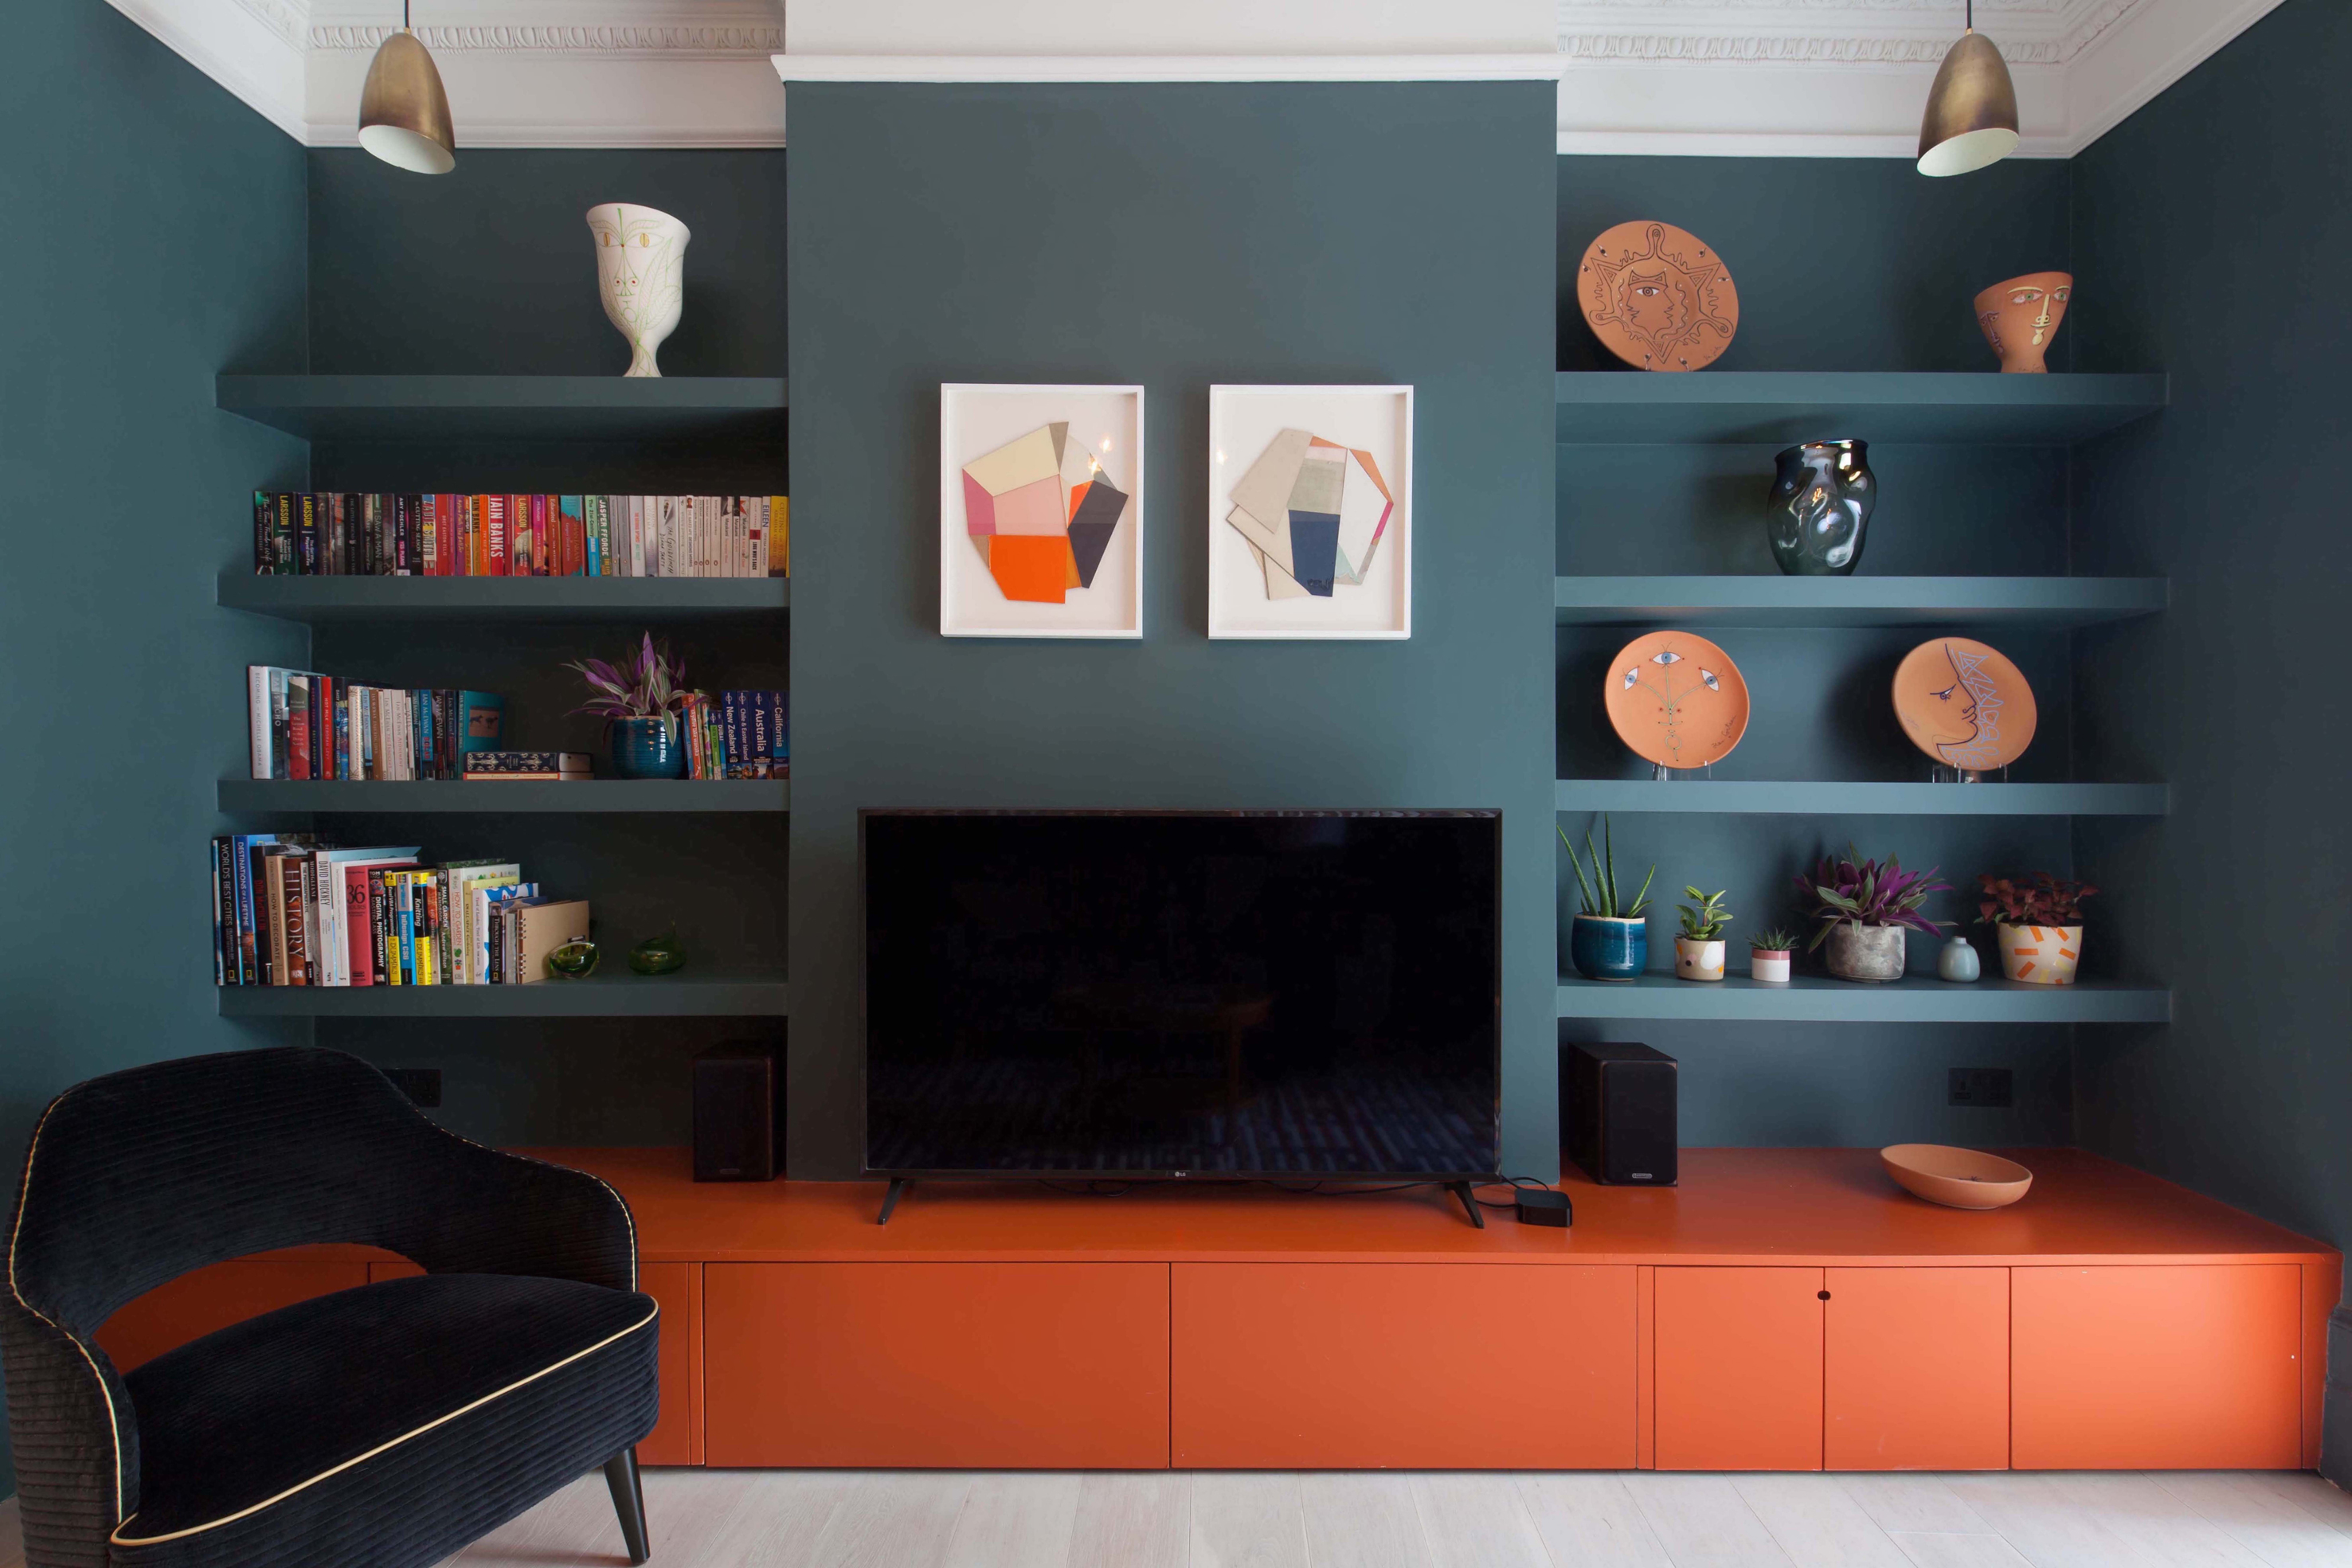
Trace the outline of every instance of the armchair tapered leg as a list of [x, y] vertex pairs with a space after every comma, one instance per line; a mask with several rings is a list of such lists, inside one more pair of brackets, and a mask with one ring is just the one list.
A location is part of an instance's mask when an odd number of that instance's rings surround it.
[[631, 1565], [646, 1564], [649, 1557], [640, 1472], [635, 1447], [622, 1450], [605, 1463], [604, 1471], [618, 1519]]

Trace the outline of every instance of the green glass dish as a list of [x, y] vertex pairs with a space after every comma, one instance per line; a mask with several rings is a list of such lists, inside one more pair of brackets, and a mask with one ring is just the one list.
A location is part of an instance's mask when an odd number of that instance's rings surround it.
[[684, 967], [686, 956], [683, 946], [674, 932], [642, 941], [630, 950], [629, 966], [635, 973], [651, 976], [675, 973]]
[[561, 945], [548, 953], [545, 963], [550, 977], [557, 978], [581, 978], [594, 973], [601, 953], [593, 941], [579, 940]]

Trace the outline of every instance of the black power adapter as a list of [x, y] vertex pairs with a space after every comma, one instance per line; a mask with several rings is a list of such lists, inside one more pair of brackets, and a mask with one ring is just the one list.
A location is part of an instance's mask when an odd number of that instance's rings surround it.
[[1551, 1189], [1520, 1188], [1515, 1192], [1516, 1218], [1523, 1224], [1565, 1228], [1572, 1226], [1572, 1203], [1566, 1193]]

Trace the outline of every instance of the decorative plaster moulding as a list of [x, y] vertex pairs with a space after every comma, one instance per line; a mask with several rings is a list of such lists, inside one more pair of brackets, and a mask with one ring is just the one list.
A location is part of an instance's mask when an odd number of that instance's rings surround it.
[[1302, 56], [1026, 56], [810, 55], [778, 53], [772, 62], [783, 82], [947, 83], [1046, 83], [1370, 82], [1557, 80], [1565, 62], [1556, 54]]
[[[1958, 33], [1961, 0], [1207, 0], [1182, 7], [1084, 0], [794, 0], [790, 19], [781, 0], [425, 0], [417, 29], [436, 56], [453, 102], [461, 154], [467, 147], [777, 146], [784, 142], [784, 81], [952, 82], [1428, 81], [1559, 79], [1558, 151], [1568, 153], [1912, 157], [1919, 111], [1937, 62]], [[2071, 157], [2268, 13], [2280, 0], [1978, 0], [1978, 22], [2012, 64], [2027, 156]], [[358, 98], [367, 65], [395, 9], [390, 0], [110, 0], [114, 5], [283, 131], [310, 146], [355, 145]], [[887, 47], [928, 43], [940, 54], [867, 53], [879, 19], [910, 24], [884, 29]], [[1097, 20], [1079, 35], [1055, 22], [1075, 6]], [[1076, 35], [1104, 52], [1090, 57], [1057, 53]], [[1307, 53], [1333, 45], [1359, 54]]]

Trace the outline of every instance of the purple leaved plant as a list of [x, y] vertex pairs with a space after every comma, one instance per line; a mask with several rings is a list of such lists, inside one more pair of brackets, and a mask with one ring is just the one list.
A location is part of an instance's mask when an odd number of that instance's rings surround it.
[[649, 632], [645, 633], [640, 647], [617, 666], [594, 657], [565, 664], [582, 674], [592, 691], [589, 700], [572, 711], [611, 720], [663, 716], [685, 708], [688, 693], [683, 689], [684, 667], [672, 658], [666, 647], [657, 647]]
[[1851, 843], [1843, 857], [1824, 857], [1811, 874], [1795, 878], [1799, 890], [1812, 903], [1811, 918], [1819, 924], [1807, 949], [1815, 951], [1838, 925], [1847, 923], [1861, 926], [1903, 926], [1937, 936], [1944, 924], [1918, 913], [1930, 894], [1953, 890], [1950, 884], [1937, 880], [1937, 867], [1925, 873], [1903, 871], [1896, 857], [1889, 856], [1884, 862], [1862, 859]]

